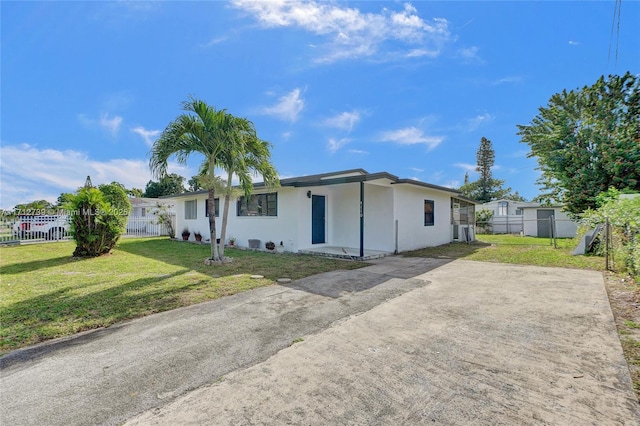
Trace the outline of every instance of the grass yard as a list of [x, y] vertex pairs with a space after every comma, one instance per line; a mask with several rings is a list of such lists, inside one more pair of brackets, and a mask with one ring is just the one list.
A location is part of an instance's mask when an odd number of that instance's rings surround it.
[[511, 235], [476, 235], [477, 241], [471, 244], [459, 243], [454, 243], [442, 246], [428, 248], [407, 253], [404, 255], [415, 257], [440, 257], [463, 258], [470, 260], [530, 265], [604, 270], [604, 261], [602, 257], [594, 256], [573, 256], [572, 252], [578, 243], [575, 239], [557, 239], [557, 249], [551, 245], [548, 238], [523, 237]]
[[[353, 269], [365, 265], [360, 263], [292, 254], [277, 254], [229, 249], [224, 254], [234, 259], [232, 263], [206, 267], [203, 262], [210, 253], [210, 246], [173, 241], [163, 238], [141, 239], [122, 239], [112, 254], [92, 259], [73, 259], [74, 242], [68, 242], [26, 245], [0, 248], [0, 353], [54, 338], [109, 325], [126, 320], [218, 298], [254, 288], [273, 284], [275, 279], [284, 277], [295, 279], [335, 269]], [[265, 279], [250, 279], [252, 274], [263, 275]]]

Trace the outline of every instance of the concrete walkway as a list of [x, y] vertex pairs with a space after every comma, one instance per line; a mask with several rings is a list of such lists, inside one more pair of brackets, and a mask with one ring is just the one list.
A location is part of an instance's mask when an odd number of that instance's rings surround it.
[[635, 399], [600, 273], [587, 271], [471, 262], [391, 257], [376, 260], [373, 266], [354, 271], [338, 271], [298, 281], [291, 286], [274, 286], [137, 320], [115, 327], [13, 353], [0, 359], [1, 377], [0, 416], [1, 424], [118, 424], [129, 418], [129, 424], [463, 424], [585, 424], [640, 424], [640, 407]]

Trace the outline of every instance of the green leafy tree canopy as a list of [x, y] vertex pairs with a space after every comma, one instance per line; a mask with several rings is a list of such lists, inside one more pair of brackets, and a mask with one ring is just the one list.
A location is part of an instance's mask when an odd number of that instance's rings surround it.
[[597, 195], [610, 189], [640, 191], [640, 83], [637, 77], [628, 72], [622, 76], [610, 75], [608, 79], [600, 77], [596, 83], [578, 90], [566, 91], [552, 95], [546, 107], [539, 108], [539, 114], [527, 125], [518, 125], [521, 142], [528, 144], [531, 150], [528, 157], [536, 157], [542, 174], [538, 182], [543, 193], [537, 198], [542, 201], [564, 203], [570, 212], [578, 214], [588, 209], [597, 207]]
[[158, 181], [149, 181], [145, 188], [144, 197], [153, 198], [157, 198], [163, 196], [183, 193], [185, 192], [184, 183], [185, 178], [177, 174], [173, 173], [161, 176]]

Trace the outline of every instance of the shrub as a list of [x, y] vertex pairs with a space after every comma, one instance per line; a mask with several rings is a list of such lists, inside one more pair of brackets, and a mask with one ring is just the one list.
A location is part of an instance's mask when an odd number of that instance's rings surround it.
[[617, 260], [617, 264], [628, 273], [637, 277], [640, 275], [640, 196], [633, 198], [610, 198], [603, 201], [600, 207], [596, 210], [587, 210], [584, 214], [582, 220], [583, 224], [594, 227], [598, 224], [603, 224], [608, 220], [611, 230], [613, 255]]
[[157, 203], [156, 208], [153, 213], [157, 218], [157, 223], [165, 226], [168, 234], [171, 239], [175, 238], [175, 231], [173, 225], [173, 219], [174, 215], [168, 212], [168, 206], [163, 204]]
[[128, 216], [131, 211], [131, 205], [123, 189], [114, 184], [102, 185], [98, 188], [91, 187], [88, 179], [88, 184], [81, 188], [71, 197], [67, 207], [72, 211], [71, 224], [71, 234], [77, 244], [73, 256], [78, 257], [93, 257], [108, 253], [114, 247], [121, 235], [125, 232]]
[[478, 229], [478, 233], [490, 233], [491, 221], [493, 217], [493, 211], [488, 209], [482, 209], [476, 212], [476, 225]]

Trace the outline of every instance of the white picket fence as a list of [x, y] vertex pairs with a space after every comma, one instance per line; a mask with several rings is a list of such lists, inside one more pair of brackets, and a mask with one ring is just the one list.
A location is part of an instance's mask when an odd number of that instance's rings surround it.
[[[70, 240], [69, 231], [70, 227], [68, 217], [63, 215], [23, 215], [17, 217], [1, 216], [0, 221], [0, 244], [16, 244], [24, 242], [35, 242]], [[157, 216], [129, 216], [125, 236], [132, 237], [144, 237], [169, 235], [169, 230], [167, 226], [159, 223]], [[171, 219], [175, 230], [175, 214]]]
[[[158, 218], [155, 216], [129, 216], [125, 236], [145, 237], [154, 236], [162, 236], [169, 235], [169, 230], [167, 226], [158, 222]], [[172, 216], [173, 228], [175, 231], [175, 216]]]

